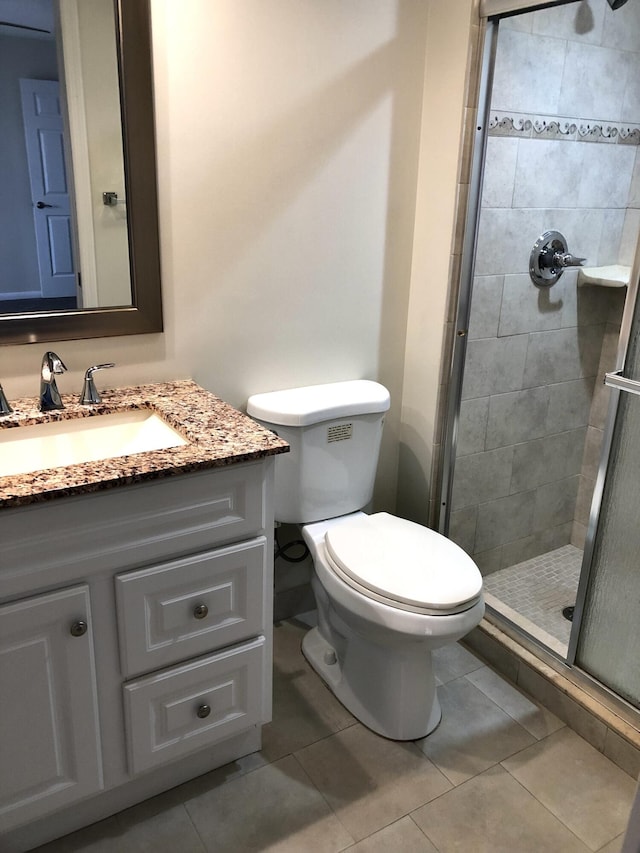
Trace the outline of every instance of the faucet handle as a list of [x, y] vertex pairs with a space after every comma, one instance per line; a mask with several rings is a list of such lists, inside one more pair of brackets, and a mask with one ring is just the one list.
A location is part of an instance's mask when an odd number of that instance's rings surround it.
[[8, 402], [6, 397], [1, 384], [0, 385], [0, 417], [2, 417], [10, 414], [14, 411]]
[[84, 381], [83, 390], [79, 401], [81, 405], [90, 405], [100, 403], [102, 399], [96, 388], [93, 376], [94, 371], [115, 367], [115, 363], [105, 363], [89, 367], [86, 371]]

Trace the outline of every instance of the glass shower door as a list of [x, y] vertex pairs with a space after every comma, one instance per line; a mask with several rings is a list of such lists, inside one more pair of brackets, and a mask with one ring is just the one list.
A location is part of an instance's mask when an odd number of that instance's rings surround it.
[[640, 708], [640, 667], [638, 663], [638, 651], [640, 647], [640, 311], [636, 301], [624, 376], [608, 375], [607, 383], [617, 390], [617, 407], [599, 517], [593, 544], [593, 553], [580, 624], [575, 624], [578, 633], [575, 663], [635, 706]]

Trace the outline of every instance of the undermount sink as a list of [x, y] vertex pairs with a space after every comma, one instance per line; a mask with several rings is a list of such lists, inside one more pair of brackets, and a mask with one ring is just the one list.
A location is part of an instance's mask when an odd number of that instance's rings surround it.
[[0, 429], [0, 477], [108, 459], [126, 455], [181, 446], [189, 442], [154, 412], [144, 409], [135, 410]]

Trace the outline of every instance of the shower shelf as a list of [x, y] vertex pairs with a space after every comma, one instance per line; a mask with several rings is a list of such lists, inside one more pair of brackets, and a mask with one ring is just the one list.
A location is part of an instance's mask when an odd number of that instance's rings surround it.
[[578, 285], [598, 285], [608, 287], [621, 287], [628, 286], [631, 272], [631, 268], [624, 265], [617, 264], [608, 266], [594, 267], [583, 267], [578, 270]]

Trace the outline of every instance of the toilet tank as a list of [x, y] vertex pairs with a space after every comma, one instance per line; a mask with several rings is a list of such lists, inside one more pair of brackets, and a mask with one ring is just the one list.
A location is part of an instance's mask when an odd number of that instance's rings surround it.
[[366, 380], [353, 380], [252, 395], [248, 400], [247, 413], [267, 428], [272, 430], [289, 443], [291, 452], [277, 457], [275, 463], [275, 519], [281, 522], [302, 524], [340, 516], [362, 509], [372, 498], [385, 412], [390, 408], [390, 393], [380, 384]]

